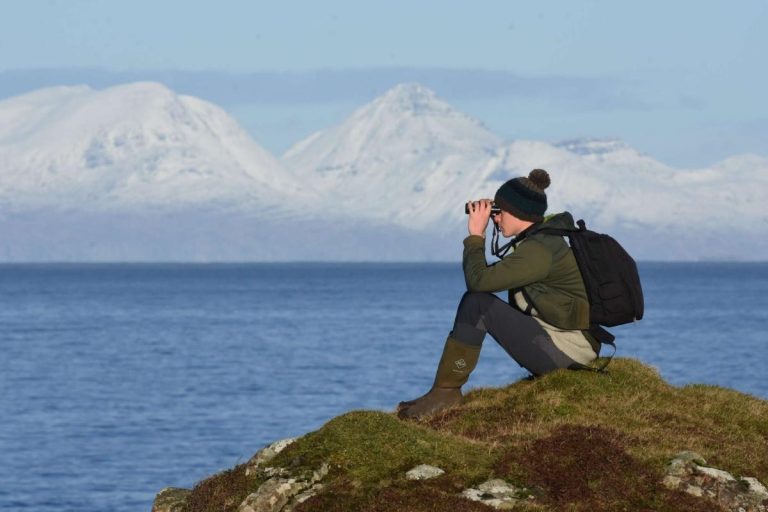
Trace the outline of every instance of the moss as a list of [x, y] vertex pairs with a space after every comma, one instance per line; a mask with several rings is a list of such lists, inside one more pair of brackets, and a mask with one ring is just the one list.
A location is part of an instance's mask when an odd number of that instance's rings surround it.
[[317, 467], [323, 462], [329, 462], [334, 473], [340, 473], [367, 486], [404, 472], [419, 464], [435, 465], [455, 475], [460, 475], [467, 481], [475, 481], [485, 477], [493, 459], [486, 446], [459, 438], [446, 432], [441, 433], [417, 424], [400, 421], [393, 414], [371, 411], [354, 411], [335, 418], [318, 430], [303, 437], [279, 454], [272, 464], [277, 466], [312, 469]]
[[[742, 476], [753, 476], [768, 483], [768, 403], [751, 396], [715, 386], [674, 387], [665, 382], [654, 369], [632, 359], [614, 359], [608, 375], [561, 370], [537, 379], [519, 381], [503, 388], [472, 390], [463, 405], [418, 422], [399, 421], [392, 412], [354, 411], [333, 419], [320, 429], [299, 439], [275, 458], [270, 465], [288, 468], [294, 474], [307, 474], [327, 461], [331, 466], [324, 492], [300, 505], [299, 511], [485, 510], [489, 507], [460, 498], [460, 491], [490, 478], [501, 477], [512, 483], [531, 488], [537, 500], [518, 506], [518, 510], [691, 510], [718, 510], [716, 504], [663, 488], [660, 484], [666, 462], [678, 451], [693, 450], [705, 457], [709, 464]], [[189, 499], [189, 511], [234, 510], [258, 482], [247, 481], [240, 466], [197, 485]], [[443, 468], [447, 473], [433, 480], [412, 482], [405, 479], [405, 472], [418, 464], [430, 464]]]

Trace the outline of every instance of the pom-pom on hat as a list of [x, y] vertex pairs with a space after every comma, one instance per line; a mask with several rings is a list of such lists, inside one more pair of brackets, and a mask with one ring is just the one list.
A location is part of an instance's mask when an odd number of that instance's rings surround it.
[[519, 219], [534, 222], [543, 222], [543, 216], [547, 208], [547, 197], [544, 191], [551, 183], [549, 175], [544, 169], [535, 169], [530, 172], [528, 177], [519, 177], [508, 180], [497, 191], [494, 200], [495, 204], [502, 209], [512, 214]]

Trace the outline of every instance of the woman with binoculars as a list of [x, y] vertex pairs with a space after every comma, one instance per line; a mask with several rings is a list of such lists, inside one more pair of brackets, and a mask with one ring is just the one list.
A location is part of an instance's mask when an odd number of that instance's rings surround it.
[[[458, 307], [453, 328], [447, 338], [432, 388], [420, 398], [400, 403], [397, 408], [398, 417], [415, 419], [436, 413], [462, 401], [461, 388], [476, 365], [486, 334], [490, 334], [516, 362], [536, 376], [561, 368], [582, 368], [594, 360], [599, 352], [599, 343], [586, 332], [589, 327], [589, 304], [584, 284], [571, 248], [562, 237], [536, 232], [545, 222], [547, 227], [574, 229], [573, 217], [566, 212], [544, 218], [547, 207], [546, 188], [551, 184], [548, 172], [537, 168], [526, 177], [518, 177], [505, 182], [497, 191], [493, 201], [486, 199], [467, 203], [469, 236], [464, 239], [463, 268], [467, 289]], [[485, 255], [485, 234], [491, 218], [503, 236], [520, 240], [512, 252], [495, 264], [488, 265]], [[493, 293], [508, 290], [508, 303]]]

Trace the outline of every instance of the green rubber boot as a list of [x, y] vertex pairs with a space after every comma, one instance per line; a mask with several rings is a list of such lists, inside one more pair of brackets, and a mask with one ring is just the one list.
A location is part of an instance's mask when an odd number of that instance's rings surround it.
[[470, 374], [474, 369], [478, 361], [481, 347], [465, 344], [449, 336], [446, 341], [445, 346], [438, 367], [434, 383], [429, 392], [417, 399], [400, 403], [397, 408], [398, 417], [405, 419], [418, 419], [435, 413], [462, 402], [461, 386], [466, 383]]

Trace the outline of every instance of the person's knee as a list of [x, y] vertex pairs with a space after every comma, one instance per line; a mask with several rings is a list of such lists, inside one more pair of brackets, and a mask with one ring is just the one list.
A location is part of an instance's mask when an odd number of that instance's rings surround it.
[[464, 343], [477, 346], [481, 345], [486, 333], [486, 329], [483, 318], [488, 309], [493, 302], [495, 296], [488, 293], [466, 292], [462, 298], [457, 313], [452, 335]]
[[489, 293], [481, 292], [465, 292], [459, 305], [457, 316], [457, 320], [471, 325], [476, 325], [483, 315], [487, 312], [495, 297], [495, 296]]
[[474, 309], [483, 311], [488, 309], [496, 297], [492, 294], [487, 292], [465, 292], [462, 297], [460, 305], [466, 308]]

